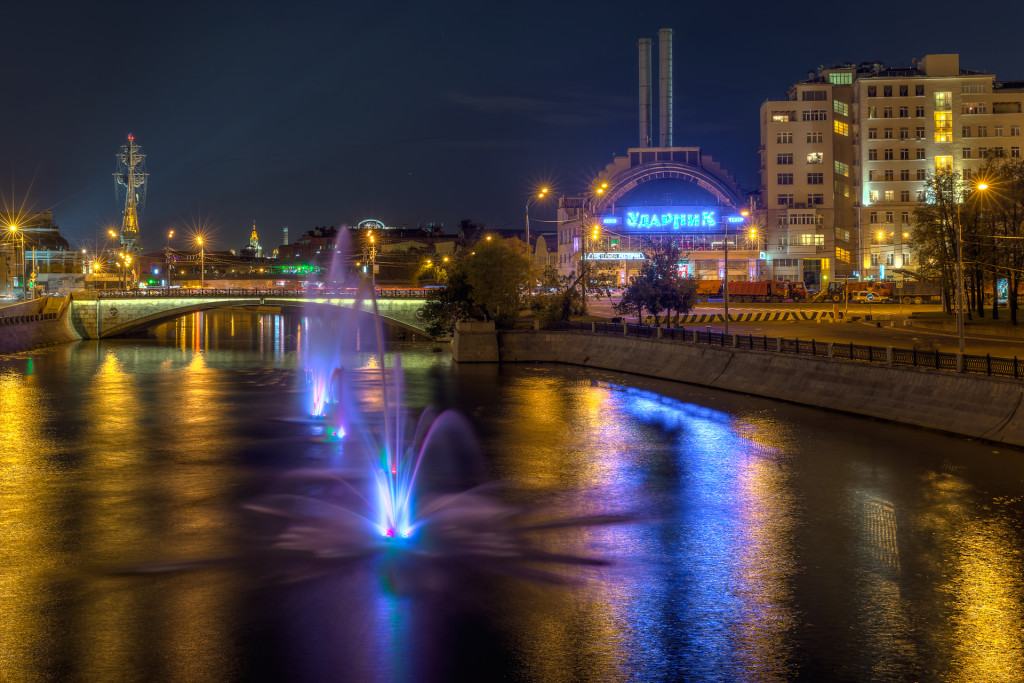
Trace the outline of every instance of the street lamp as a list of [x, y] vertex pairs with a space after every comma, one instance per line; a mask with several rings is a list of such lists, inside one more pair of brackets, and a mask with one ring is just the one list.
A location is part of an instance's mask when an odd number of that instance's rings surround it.
[[[546, 186], [539, 191], [538, 195], [532, 195], [527, 199], [525, 207], [525, 221], [526, 243], [528, 250], [528, 252], [532, 254], [529, 250], [530, 246], [530, 234], [529, 211], [531, 204], [538, 199], [545, 199], [549, 190]], [[533, 260], [531, 254], [531, 262]]]
[[201, 285], [200, 290], [204, 289], [205, 285], [205, 249], [202, 237], [197, 237], [196, 240], [200, 248], [201, 264]]
[[[965, 300], [962, 251], [963, 247], [961, 212], [964, 197], [961, 197], [961, 201], [957, 203], [957, 306], [956, 317], [958, 341], [958, 352], [962, 355], [965, 351], [965, 332], [964, 328]], [[979, 191], [984, 191], [988, 189], [988, 183], [980, 182], [974, 187]]]
[[585, 307], [587, 298], [588, 270], [586, 255], [587, 236], [586, 232], [587, 228], [588, 201], [595, 197], [603, 195], [608, 186], [607, 180], [593, 186], [590, 191], [583, 198], [579, 233], [580, 241], [580, 266], [581, 300]]
[[168, 230], [167, 243], [165, 249], [166, 275], [167, 280], [166, 291], [168, 295], [170, 294], [172, 269], [171, 264], [171, 246], [170, 242], [174, 235], [175, 230]]
[[[24, 299], [27, 292], [27, 287], [25, 281], [25, 259], [24, 232], [17, 225], [8, 225], [8, 229], [14, 239], [17, 239], [20, 245], [20, 251], [21, 255], [19, 281], [19, 286], [22, 290], [23, 295], [22, 298]], [[16, 260], [16, 266], [18, 265]]]

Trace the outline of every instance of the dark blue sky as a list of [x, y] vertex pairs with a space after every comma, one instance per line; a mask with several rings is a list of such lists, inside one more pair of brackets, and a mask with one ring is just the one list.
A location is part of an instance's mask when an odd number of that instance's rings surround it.
[[[390, 225], [442, 222], [452, 231], [464, 217], [496, 227], [520, 227], [526, 195], [539, 182], [575, 193], [615, 155], [636, 144], [637, 38], [656, 38], [659, 27], [675, 28], [675, 144], [700, 146], [728, 168], [746, 189], [757, 186], [758, 106], [819, 65], [876, 60], [902, 65], [927, 53], [960, 52], [962, 67], [994, 71], [1000, 79], [1024, 79], [1024, 58], [1010, 32], [1019, 30], [1024, 14], [1018, 2], [989, 3], [977, 10], [961, 2], [916, 6], [887, 3], [831, 6], [826, 3], [686, 3], [677, 1], [636, 3], [404, 3], [246, 4], [243, 9], [173, 3], [140, 5], [36, 3], [6, 13], [2, 42], [5, 104], [0, 111], [0, 189], [7, 204], [53, 210], [65, 236], [86, 247], [120, 219], [112, 178], [115, 152], [131, 131], [146, 153], [151, 185], [141, 223], [145, 246], [162, 247], [167, 230], [204, 224], [216, 249], [241, 248], [255, 219], [265, 248], [279, 244], [282, 225], [290, 226], [292, 238], [316, 225], [340, 225], [375, 216]], [[537, 206], [531, 216], [553, 219], [553, 211]]]

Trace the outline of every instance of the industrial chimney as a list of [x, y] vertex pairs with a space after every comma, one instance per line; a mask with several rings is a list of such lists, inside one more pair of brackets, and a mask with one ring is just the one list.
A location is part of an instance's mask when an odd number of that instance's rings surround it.
[[672, 117], [673, 105], [672, 47], [673, 29], [669, 28], [659, 29], [659, 50], [660, 54], [659, 75], [660, 123], [660, 134], [659, 147], [673, 147], [673, 122]]
[[639, 147], [650, 147], [652, 143], [652, 109], [651, 38], [642, 38], [638, 40], [639, 56]]

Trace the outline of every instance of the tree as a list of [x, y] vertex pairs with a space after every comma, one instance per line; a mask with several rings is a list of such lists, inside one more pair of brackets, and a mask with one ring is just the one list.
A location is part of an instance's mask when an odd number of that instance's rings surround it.
[[435, 337], [445, 337], [453, 334], [456, 322], [471, 318], [474, 304], [472, 300], [471, 289], [466, 280], [464, 270], [456, 268], [452, 270], [445, 288], [432, 291], [427, 297], [423, 310], [423, 317], [428, 333]]
[[682, 253], [677, 243], [665, 238], [654, 240], [645, 240], [644, 247], [649, 259], [644, 264], [639, 275], [633, 278], [616, 309], [620, 313], [636, 311], [638, 318], [642, 320], [642, 311], [646, 310], [655, 317], [655, 323], [660, 325], [659, 315], [663, 311], [667, 311], [666, 323], [674, 311], [676, 320], [680, 314], [686, 314], [695, 307], [697, 301], [695, 280], [681, 277], [678, 269]]
[[517, 318], [523, 292], [530, 282], [531, 264], [519, 241], [494, 237], [476, 242], [470, 255], [464, 257], [459, 264], [465, 274], [465, 279], [472, 292], [472, 298], [482, 309], [486, 319], [492, 319], [500, 326], [511, 325]]

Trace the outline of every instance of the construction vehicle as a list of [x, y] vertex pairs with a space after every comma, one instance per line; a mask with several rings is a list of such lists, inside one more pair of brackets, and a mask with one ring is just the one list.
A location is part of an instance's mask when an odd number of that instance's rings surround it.
[[942, 287], [936, 283], [905, 280], [901, 282], [884, 281], [871, 283], [870, 292], [875, 295], [876, 300], [891, 303], [917, 304], [934, 303], [941, 303], [943, 295]]
[[729, 296], [729, 301], [735, 301], [748, 303], [753, 302], [779, 302], [789, 298], [797, 302], [807, 299], [807, 292], [802, 282], [795, 283], [788, 281], [764, 281], [762, 282], [730, 282], [728, 286]]
[[867, 281], [834, 281], [828, 283], [826, 287], [819, 291], [810, 301], [816, 303], [828, 302], [839, 303], [845, 301], [848, 295], [852, 296], [853, 292], [870, 289], [872, 283]]
[[706, 302], [713, 298], [721, 298], [722, 294], [722, 280], [696, 280], [697, 284], [696, 295], [699, 301]]

